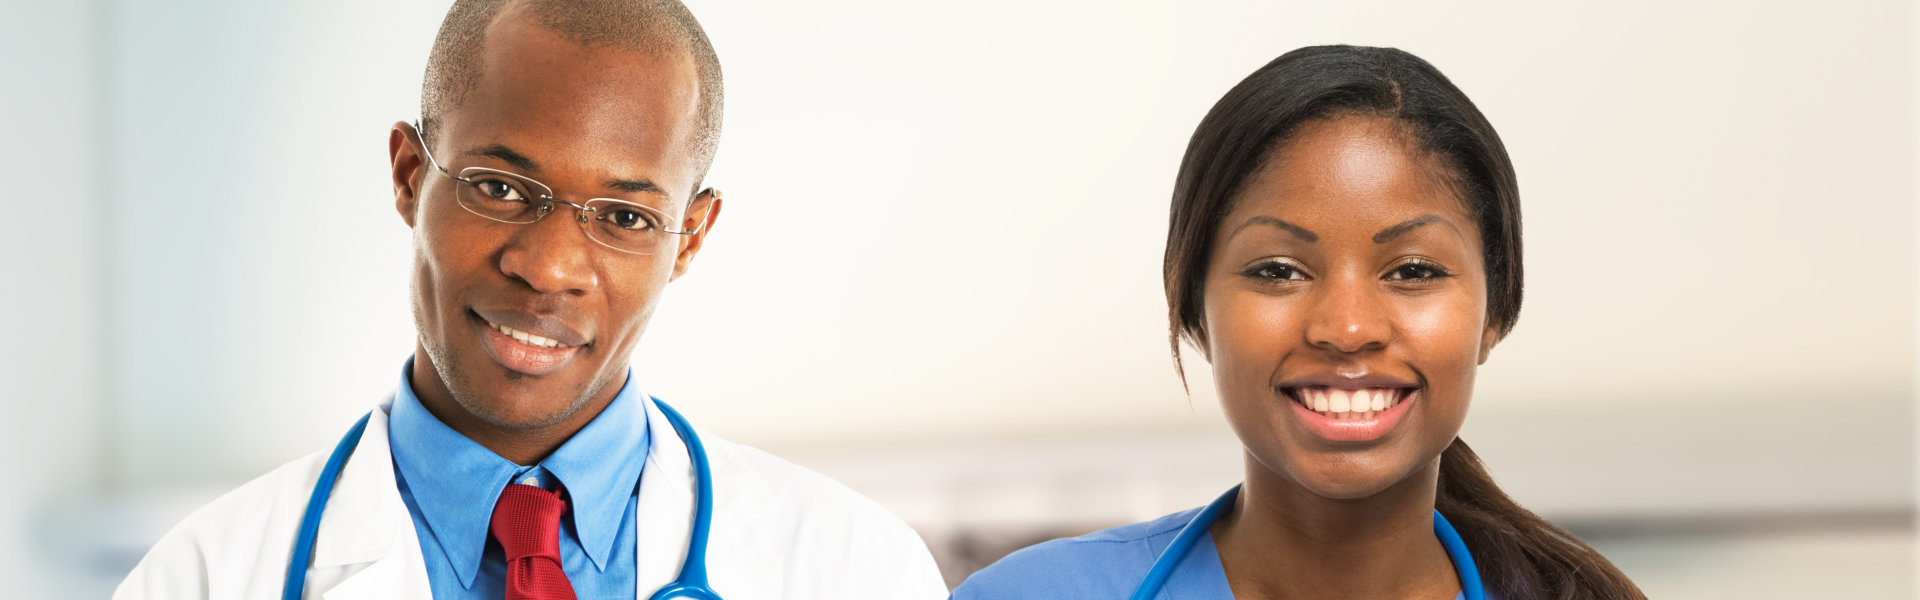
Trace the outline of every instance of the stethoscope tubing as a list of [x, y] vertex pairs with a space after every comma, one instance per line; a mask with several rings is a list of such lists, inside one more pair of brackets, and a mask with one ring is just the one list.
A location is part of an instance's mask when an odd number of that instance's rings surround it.
[[[1162, 591], [1177, 566], [1207, 532], [1211, 525], [1234, 505], [1241, 487], [1236, 485], [1200, 510], [1181, 530], [1157, 558], [1131, 596], [1131, 600], [1151, 600]], [[1434, 531], [1451, 559], [1461, 584], [1465, 600], [1486, 600], [1482, 582], [1475, 563], [1459, 534], [1437, 510], [1433, 514], [1435, 520]]]
[[307, 567], [311, 561], [311, 555], [322, 513], [342, 467], [362, 437], [372, 412], [361, 417], [348, 431], [330, 455], [312, 492], [296, 536], [296, 542], [290, 555], [288, 572], [283, 589], [283, 600], [300, 600], [303, 596]]
[[[652, 399], [686, 446], [692, 464], [697, 492], [695, 514], [686, 558], [676, 579], [650, 596], [650, 600], [665, 600], [673, 598], [688, 598], [696, 600], [722, 600], [709, 584], [705, 562], [712, 517], [712, 483], [709, 460], [702, 442], [683, 416], [664, 401]], [[342, 468], [360, 441], [373, 413], [369, 412], [358, 420], [342, 438], [328, 458], [315, 485], [304, 513], [290, 557], [282, 596], [283, 600], [301, 600], [306, 576], [320, 520]]]

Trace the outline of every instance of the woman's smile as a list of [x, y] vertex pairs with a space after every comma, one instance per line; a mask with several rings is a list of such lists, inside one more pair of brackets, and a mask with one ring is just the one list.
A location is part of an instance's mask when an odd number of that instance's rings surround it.
[[1282, 397], [1290, 401], [1293, 415], [1314, 435], [1332, 442], [1366, 442], [1382, 438], [1394, 430], [1418, 396], [1417, 388], [1378, 388], [1346, 389], [1315, 386], [1300, 388], [1282, 388]]

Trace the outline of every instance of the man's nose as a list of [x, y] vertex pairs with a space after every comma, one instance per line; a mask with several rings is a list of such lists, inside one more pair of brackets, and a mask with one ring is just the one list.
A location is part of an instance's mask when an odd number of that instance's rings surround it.
[[582, 294], [598, 286], [598, 275], [593, 261], [599, 245], [588, 237], [579, 222], [579, 208], [555, 201], [548, 215], [535, 222], [521, 226], [500, 256], [500, 269], [507, 275], [524, 281], [536, 291], [547, 294], [560, 293]]
[[1336, 352], [1351, 354], [1384, 348], [1392, 335], [1392, 323], [1378, 285], [1366, 277], [1337, 277], [1329, 279], [1310, 308], [1312, 312], [1307, 329], [1308, 342], [1317, 347]]

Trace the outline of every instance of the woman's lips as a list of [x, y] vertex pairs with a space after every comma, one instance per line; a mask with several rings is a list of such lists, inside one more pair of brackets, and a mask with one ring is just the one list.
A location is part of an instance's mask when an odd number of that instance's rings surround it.
[[1419, 396], [1417, 388], [1372, 388], [1348, 389], [1323, 386], [1305, 386], [1284, 390], [1294, 413], [1314, 435], [1330, 441], [1347, 442], [1363, 442], [1378, 439], [1392, 431]]
[[483, 346], [496, 362], [513, 371], [534, 376], [546, 375], [560, 370], [580, 347], [561, 344], [556, 340], [533, 335], [488, 321], [475, 315], [475, 320], [479, 322]]

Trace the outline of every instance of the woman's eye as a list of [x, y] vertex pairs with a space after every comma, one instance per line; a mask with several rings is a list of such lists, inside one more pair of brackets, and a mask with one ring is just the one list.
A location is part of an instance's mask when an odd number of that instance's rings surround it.
[[1292, 265], [1276, 261], [1269, 261], [1257, 264], [1245, 271], [1245, 275], [1259, 279], [1275, 281], [1294, 280], [1303, 280], [1307, 278], [1299, 269]]
[[1392, 280], [1413, 280], [1417, 281], [1438, 279], [1451, 276], [1445, 269], [1436, 264], [1416, 261], [1403, 264], [1389, 272], [1387, 279]]

